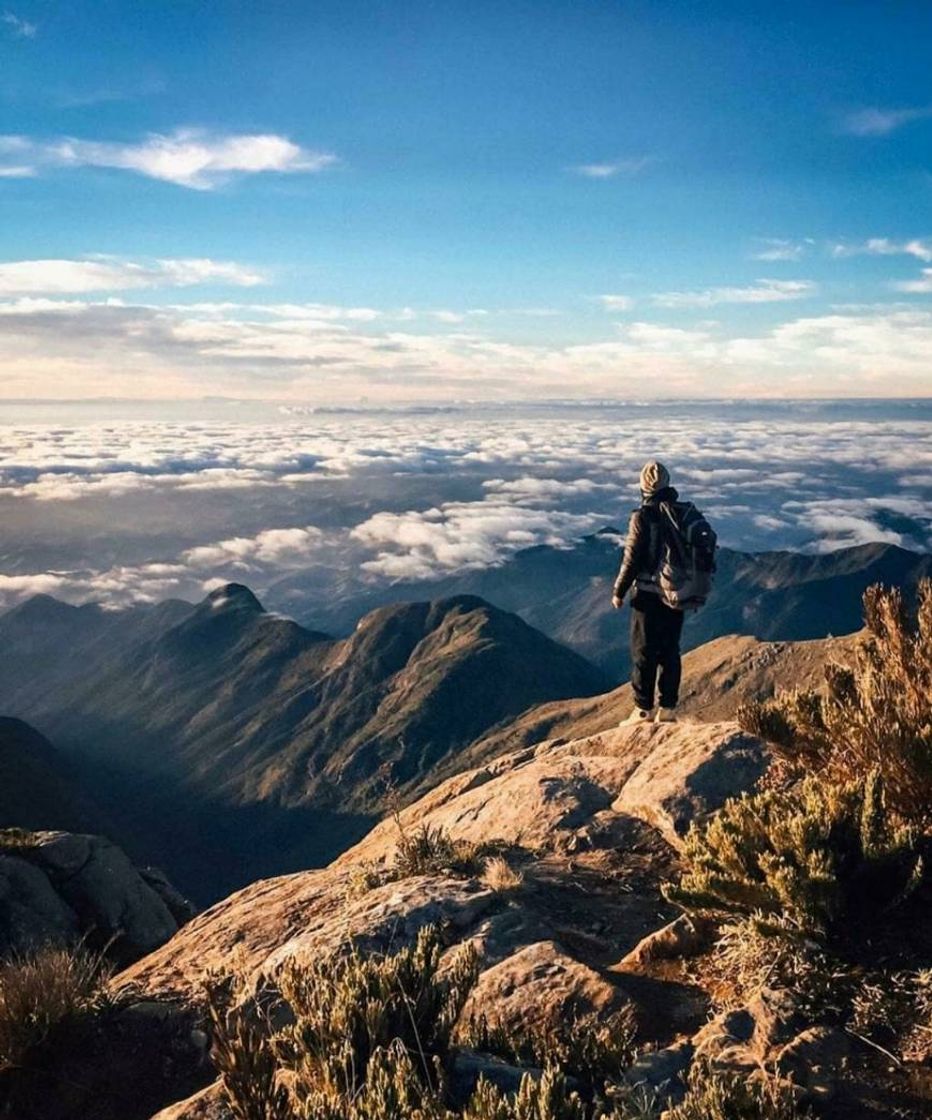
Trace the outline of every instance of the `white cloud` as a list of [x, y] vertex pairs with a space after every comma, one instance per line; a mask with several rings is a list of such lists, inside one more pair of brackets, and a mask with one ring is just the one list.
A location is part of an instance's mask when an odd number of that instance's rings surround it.
[[376, 514], [352, 530], [351, 537], [368, 548], [377, 550], [376, 558], [363, 563], [362, 569], [372, 574], [391, 579], [430, 579], [454, 572], [498, 565], [519, 550], [541, 544], [564, 547], [586, 532], [598, 527], [605, 515], [576, 515], [560, 511], [531, 509], [508, 501], [491, 497], [479, 502], [452, 502], [424, 511], [414, 510], [399, 514], [386, 512]]
[[38, 30], [38, 25], [23, 18], [11, 11], [7, 10], [0, 14], [0, 23], [7, 27], [12, 35], [17, 38], [22, 38], [31, 39], [36, 37]]
[[849, 114], [843, 121], [843, 130], [850, 134], [860, 136], [883, 136], [889, 134], [907, 124], [932, 117], [932, 106], [892, 109], [868, 107]]
[[905, 255], [912, 256], [924, 262], [932, 262], [932, 240], [916, 238], [898, 241], [883, 237], [876, 237], [857, 243], [839, 242], [832, 246], [831, 252], [834, 257], [845, 257], [862, 254], [877, 255]]
[[799, 261], [803, 256], [810, 241], [796, 241], [780, 238], [762, 238], [757, 240], [759, 246], [751, 255], [752, 259], [769, 262], [790, 261]]
[[634, 305], [634, 301], [631, 297], [621, 294], [604, 294], [597, 297], [605, 310], [611, 312], [622, 312], [630, 310]]
[[66, 137], [48, 141], [19, 136], [0, 136], [0, 160], [9, 161], [8, 165], [36, 173], [42, 168], [95, 167], [123, 170], [197, 190], [210, 190], [239, 175], [273, 172], [280, 173], [319, 172], [339, 162], [333, 153], [304, 149], [286, 137], [274, 134], [217, 134], [195, 129], [180, 129], [168, 134], [151, 134], [137, 143], [94, 141]]
[[301, 528], [268, 529], [251, 538], [235, 537], [210, 545], [193, 548], [182, 554], [181, 561], [192, 567], [202, 569], [219, 569], [231, 566], [245, 568], [260, 566], [270, 566], [282, 569], [294, 567], [303, 567], [319, 548], [324, 539], [324, 534], [316, 527], [309, 526]]
[[576, 165], [568, 169], [573, 173], [586, 178], [597, 179], [607, 179], [619, 176], [626, 177], [632, 177], [644, 170], [654, 162], [654, 158], [650, 156], [642, 156]]
[[817, 285], [812, 281], [760, 279], [754, 285], [745, 287], [720, 287], [697, 291], [674, 291], [654, 294], [651, 301], [657, 306], [668, 308], [708, 307], [723, 304], [755, 304], [790, 301], [810, 297], [818, 291]]
[[98, 256], [84, 259], [44, 259], [0, 262], [0, 295], [81, 293], [167, 287], [184, 287], [213, 283], [250, 287], [264, 283], [264, 277], [256, 270], [237, 263], [198, 258], [182, 259], [165, 259], [142, 263], [115, 258]]
[[390, 315], [374, 329], [375, 309], [343, 309], [321, 305], [275, 305], [205, 304], [146, 306], [118, 301], [20, 297], [0, 302], [0, 397], [73, 396], [196, 397], [211, 394], [306, 404], [344, 403], [364, 394], [371, 401], [619, 396], [829, 396], [842, 394], [926, 396], [932, 355], [932, 311], [880, 306], [791, 319], [759, 334], [728, 332], [720, 322], [701, 323], [689, 329], [656, 322], [618, 320], [607, 340], [574, 344], [506, 343], [472, 329], [421, 331], [392, 329]]

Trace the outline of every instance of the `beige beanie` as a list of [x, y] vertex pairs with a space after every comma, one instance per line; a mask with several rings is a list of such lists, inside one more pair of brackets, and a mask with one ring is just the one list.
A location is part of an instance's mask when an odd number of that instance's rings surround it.
[[670, 474], [666, 467], [658, 461], [649, 461], [643, 467], [640, 474], [640, 489], [646, 495], [651, 495], [670, 485]]

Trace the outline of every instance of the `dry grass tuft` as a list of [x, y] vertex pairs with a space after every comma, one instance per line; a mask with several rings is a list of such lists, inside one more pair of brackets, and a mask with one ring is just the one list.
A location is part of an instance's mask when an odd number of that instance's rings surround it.
[[480, 878], [482, 885], [498, 893], [505, 893], [516, 890], [522, 886], [524, 877], [521, 872], [512, 868], [504, 857], [496, 856], [486, 859]]
[[102, 956], [89, 954], [85, 950], [47, 947], [29, 955], [0, 964], [0, 1071], [20, 1066], [28, 1054], [45, 1042], [56, 1026], [70, 1019], [97, 1011], [106, 1004], [109, 967]]

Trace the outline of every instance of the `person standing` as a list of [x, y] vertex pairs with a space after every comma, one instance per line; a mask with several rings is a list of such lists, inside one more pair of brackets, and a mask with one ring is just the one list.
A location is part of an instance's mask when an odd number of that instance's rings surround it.
[[[619, 610], [631, 591], [631, 678], [635, 707], [624, 723], [675, 722], [681, 679], [680, 641], [686, 609], [701, 606], [709, 589], [714, 568], [715, 535], [705, 519], [691, 503], [680, 502], [678, 492], [670, 484], [670, 473], [661, 462], [653, 460], [645, 464], [640, 473], [641, 506], [631, 514], [622, 563], [613, 587], [612, 606]], [[659, 706], [655, 716], [654, 705], [659, 691]]]

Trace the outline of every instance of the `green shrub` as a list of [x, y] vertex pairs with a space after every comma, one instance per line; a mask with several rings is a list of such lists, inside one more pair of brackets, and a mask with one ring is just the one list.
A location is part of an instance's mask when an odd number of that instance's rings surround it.
[[761, 919], [755, 916], [730, 921], [722, 927], [713, 951], [699, 963], [702, 986], [711, 990], [714, 1005], [719, 1010], [729, 1010], [743, 1006], [765, 987], [787, 990], [793, 993], [800, 1008], [813, 1021], [844, 1013], [850, 1002], [853, 989], [851, 969], [817, 942], [798, 936], [796, 929], [781, 919]]
[[845, 781], [877, 771], [882, 776], [891, 806], [901, 815], [924, 829], [932, 826], [932, 579], [920, 582], [915, 618], [911, 620], [900, 591], [875, 585], [864, 593], [864, 612], [867, 636], [857, 649], [853, 666], [828, 665], [825, 695], [810, 691], [786, 694], [769, 701], [742, 706], [737, 717], [744, 728], [774, 743], [786, 756], [810, 772], [820, 771], [828, 781]]
[[0, 964], [0, 1071], [21, 1065], [26, 1056], [44, 1042], [56, 1026], [75, 1017], [95, 1012], [107, 1002], [108, 966], [102, 956], [89, 954], [85, 950], [46, 947], [32, 954]]
[[[525, 1074], [517, 1093], [512, 1095], [505, 1094], [488, 1082], [481, 1079], [471, 1100], [461, 1114], [463, 1120], [587, 1120], [594, 1113], [583, 1102], [577, 1093], [568, 1091], [565, 1077], [553, 1064], [547, 1064], [539, 1078]], [[606, 1116], [603, 1120], [612, 1120]]]
[[856, 928], [889, 912], [918, 882], [922, 869], [911, 831], [897, 824], [885, 806], [882, 784], [875, 773], [862, 780], [844, 786], [812, 777], [789, 791], [769, 790], [730, 801], [706, 826], [691, 829], [684, 846], [685, 871], [678, 884], [665, 886], [666, 897], [687, 909], [783, 920], [787, 929], [819, 938], [839, 937], [847, 927]]

